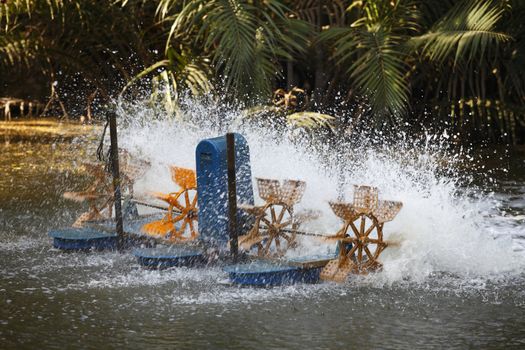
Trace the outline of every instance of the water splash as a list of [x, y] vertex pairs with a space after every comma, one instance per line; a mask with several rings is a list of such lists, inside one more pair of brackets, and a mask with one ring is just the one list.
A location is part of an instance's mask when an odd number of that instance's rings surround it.
[[[377, 283], [391, 283], [404, 280], [422, 281], [441, 272], [466, 278], [498, 276], [504, 274], [518, 274], [525, 265], [525, 256], [514, 250], [512, 237], [519, 229], [514, 225], [502, 225], [494, 215], [494, 208], [498, 206], [498, 200], [471, 185], [475, 169], [468, 157], [447, 150], [443, 142], [449, 135], [426, 135], [420, 140], [401, 134], [400, 139], [383, 144], [371, 135], [353, 135], [352, 142], [327, 145], [314, 140], [302, 131], [286, 128], [274, 128], [271, 123], [242, 123], [242, 111], [189, 100], [185, 105], [185, 110], [181, 119], [162, 118], [155, 110], [146, 108], [141, 104], [127, 106], [128, 112], [121, 129], [121, 144], [134, 155], [149, 160], [153, 166], [143, 179], [137, 183], [137, 192], [151, 190], [172, 191], [175, 185], [171, 182], [167, 164], [195, 168], [195, 147], [201, 139], [220, 135], [228, 131], [241, 132], [247, 139], [251, 150], [252, 171], [255, 176], [281, 179], [290, 178], [304, 180], [309, 186], [298, 208], [314, 208], [322, 211], [322, 218], [308, 225], [306, 230], [334, 234], [341, 224], [329, 208], [328, 201], [338, 198], [340, 188], [338, 184], [344, 179], [344, 197], [351, 200], [351, 184], [370, 184], [379, 188], [381, 198], [403, 201], [404, 207], [393, 222], [385, 224], [385, 239], [401, 242], [399, 247], [387, 249], [381, 257], [384, 267], [384, 271], [369, 278]], [[318, 252], [327, 248], [311, 241], [301, 252]]]

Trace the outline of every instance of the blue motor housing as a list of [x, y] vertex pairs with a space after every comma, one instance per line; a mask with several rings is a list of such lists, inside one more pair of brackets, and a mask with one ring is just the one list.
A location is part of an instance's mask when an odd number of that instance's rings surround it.
[[[219, 137], [202, 140], [196, 148], [196, 164], [199, 214], [198, 223], [200, 238], [204, 241], [209, 242], [221, 248], [226, 248], [229, 237], [228, 202], [227, 163], [227, 155], [226, 136]], [[249, 148], [245, 138], [237, 132], [234, 136], [235, 142], [235, 155], [237, 204], [254, 204]], [[240, 209], [237, 212], [238, 234], [243, 234], [253, 226], [253, 218]]]

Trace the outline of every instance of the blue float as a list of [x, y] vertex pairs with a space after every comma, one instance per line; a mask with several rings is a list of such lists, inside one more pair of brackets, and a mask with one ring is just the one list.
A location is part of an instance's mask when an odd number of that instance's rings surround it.
[[85, 227], [81, 228], [68, 228], [52, 230], [49, 232], [49, 236], [53, 238], [53, 247], [63, 250], [102, 250], [107, 249], [112, 250], [117, 249], [118, 241], [118, 237], [116, 233], [112, 232], [106, 232], [89, 227]]
[[222, 270], [228, 273], [230, 281], [235, 284], [243, 286], [249, 286], [264, 287], [286, 285], [301, 283], [318, 283], [320, 278], [320, 272], [327, 262], [335, 258], [333, 253], [328, 255], [317, 255], [296, 257], [277, 261], [267, 260], [255, 260], [247, 263], [243, 263], [227, 266]]
[[297, 266], [290, 265], [286, 263], [263, 261], [265, 260], [257, 260], [249, 263], [239, 264], [224, 267], [224, 271], [228, 273], [230, 281], [235, 284], [246, 286], [264, 287], [286, 285], [301, 283], [318, 283], [322, 267], [318, 267], [304, 268]]
[[206, 264], [207, 259], [201, 248], [185, 246], [160, 246], [162, 247], [134, 249], [133, 254], [138, 260], [139, 264], [145, 267], [155, 269], [159, 269], [175, 267], [193, 267]]
[[[53, 239], [53, 247], [63, 250], [112, 250], [117, 249], [118, 236], [115, 231], [115, 220], [105, 220], [103, 221], [86, 222], [84, 227], [80, 228], [73, 228], [73, 227], [58, 229], [49, 231], [48, 235]], [[148, 222], [153, 219], [160, 218], [160, 214], [142, 216], [124, 221], [124, 231], [130, 234], [123, 243], [126, 247], [145, 243], [139, 238], [152, 239], [140, 233], [140, 229], [144, 223]]]

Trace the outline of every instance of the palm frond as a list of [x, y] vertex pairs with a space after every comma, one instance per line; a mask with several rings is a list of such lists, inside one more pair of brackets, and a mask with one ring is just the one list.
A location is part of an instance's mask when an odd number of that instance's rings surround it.
[[25, 38], [15, 34], [13, 35], [6, 35], [0, 36], [0, 61], [3, 65], [10, 66], [22, 65], [28, 67], [36, 56], [39, 50], [40, 43], [37, 38], [29, 37]]
[[170, 61], [166, 59], [157, 62], [141, 71], [129, 80], [121, 91], [119, 95], [123, 95], [129, 87], [130, 87], [138, 81], [149, 75], [149, 74], [169, 65]]
[[257, 105], [253, 106], [243, 110], [243, 112], [240, 116], [241, 119], [245, 119], [256, 118], [267, 115], [277, 115], [282, 113], [282, 109], [276, 106], [264, 105]]
[[373, 112], [379, 116], [383, 116], [389, 114], [396, 116], [405, 112], [407, 109], [409, 89], [405, 76], [407, 68], [403, 60], [405, 56], [404, 52], [400, 50], [401, 46], [401, 38], [387, 34], [379, 24], [369, 31], [362, 31], [359, 35], [359, 43], [361, 55], [348, 70], [357, 85], [369, 98]]
[[471, 62], [476, 58], [482, 58], [487, 51], [497, 49], [498, 44], [510, 40], [510, 36], [502, 32], [497, 31], [496, 28], [504, 13], [504, 9], [495, 5], [492, 1], [469, 0], [458, 3], [455, 7], [451, 9], [448, 14], [434, 26], [427, 34], [412, 38], [411, 42], [417, 47], [421, 47], [424, 55], [433, 61], [441, 62], [447, 58], [453, 55], [455, 66], [459, 61]]
[[[265, 1], [263, 5], [256, 2], [244, 0], [195, 0], [187, 3], [175, 17], [170, 32], [168, 47], [172, 44], [174, 39], [183, 37], [189, 33], [193, 33], [193, 39], [196, 43], [201, 43], [205, 51], [210, 53], [212, 64], [228, 90], [240, 97], [246, 94], [252, 97], [268, 96], [271, 92], [272, 82], [281, 70], [277, 59], [290, 58], [291, 51], [302, 51], [304, 47], [299, 39], [305, 37], [304, 32], [305, 25], [299, 21], [288, 18], [286, 8], [281, 1], [275, 0]], [[166, 14], [169, 0], [160, 3], [164, 7], [159, 11]]]
[[299, 112], [288, 115], [286, 118], [288, 122], [293, 126], [297, 127], [301, 127], [311, 129], [322, 127], [328, 128], [333, 131], [333, 126], [332, 122], [336, 119], [334, 117], [329, 115], [315, 112]]
[[322, 40], [334, 41], [335, 52], [334, 57], [339, 64], [345, 66], [350, 77], [354, 80], [354, 84], [369, 100], [374, 114], [380, 117], [386, 114], [397, 114], [404, 113], [407, 108], [409, 90], [405, 75], [407, 68], [403, 60], [406, 55], [402, 47], [402, 42], [400, 38], [386, 32], [381, 25], [377, 24], [368, 30], [349, 28], [332, 28], [321, 35]]
[[351, 27], [356, 28], [363, 27], [369, 30], [378, 24], [381, 24], [385, 31], [392, 32], [397, 34], [406, 33], [413, 33], [417, 32], [420, 26], [419, 22], [421, 15], [418, 9], [418, 4], [412, 0], [398, 0], [394, 1], [355, 1], [348, 9], [359, 8], [364, 14], [351, 24]]
[[334, 27], [324, 31], [318, 39], [333, 48], [333, 57], [339, 66], [343, 67], [350, 77], [350, 84], [367, 98], [372, 108], [372, 113], [380, 119], [386, 115], [397, 115], [405, 113], [408, 107], [409, 87], [406, 75], [408, 68], [405, 62], [408, 53], [404, 46], [408, 34], [414, 32], [417, 28], [418, 13], [412, 1], [400, 2], [402, 1], [380, 2], [354, 2], [350, 9], [358, 9], [364, 14], [350, 26], [341, 28]]
[[78, 7], [75, 1], [53, 0], [40, 1], [38, 0], [11, 0], [7, 1], [0, 2], [0, 26], [7, 30], [11, 26], [16, 24], [18, 16], [30, 16], [35, 12], [45, 13], [52, 20], [56, 18], [57, 14], [59, 14], [61, 9], [65, 6], [71, 5], [71, 3], [75, 3], [74, 6]]
[[196, 58], [189, 58], [183, 53], [177, 53], [172, 47], [168, 52], [167, 59], [161, 60], [144, 69], [129, 80], [119, 95], [123, 95], [129, 87], [151, 74], [157, 72], [155, 76], [158, 82], [164, 82], [168, 90], [173, 89], [176, 94], [181, 90], [188, 89], [193, 95], [197, 95], [207, 93], [213, 89], [213, 85], [210, 81], [210, 71], [204, 60]]

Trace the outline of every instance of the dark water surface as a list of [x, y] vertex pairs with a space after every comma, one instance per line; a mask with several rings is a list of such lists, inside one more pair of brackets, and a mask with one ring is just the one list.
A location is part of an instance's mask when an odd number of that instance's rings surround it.
[[[130, 255], [111, 252], [99, 253], [62, 253], [52, 248], [47, 230], [70, 224], [82, 210], [82, 205], [64, 200], [61, 196], [65, 189], [80, 189], [87, 177], [74, 164], [94, 155], [97, 129], [77, 125], [50, 123], [36, 125], [39, 137], [11, 128], [12, 124], [0, 124], [0, 349], [39, 348], [215, 348], [257, 349], [412, 348], [471, 348], [494, 349], [525, 348], [525, 279], [521, 273], [488, 277], [464, 278], [448, 273], [433, 273], [426, 279], [416, 282], [408, 278], [392, 283], [367, 283], [365, 278], [358, 278], [344, 285], [326, 284], [259, 289], [229, 287], [216, 283], [226, 277], [218, 267], [206, 270], [176, 269], [158, 272], [141, 269]], [[525, 212], [524, 157], [514, 156], [503, 162], [510, 162], [510, 171], [495, 183], [493, 190], [505, 209], [499, 220], [511, 218], [511, 226], [517, 250], [521, 249], [521, 228]]]

